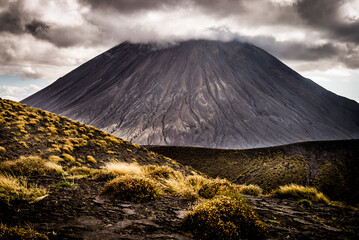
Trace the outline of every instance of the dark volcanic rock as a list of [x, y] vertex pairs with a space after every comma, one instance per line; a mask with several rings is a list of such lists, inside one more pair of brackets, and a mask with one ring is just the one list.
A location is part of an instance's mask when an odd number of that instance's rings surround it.
[[247, 43], [192, 40], [165, 48], [157, 48], [153, 45], [123, 43], [98, 56], [61, 78], [51, 85], [22, 101], [31, 106], [38, 107], [95, 126], [115, 135], [142, 145], [180, 145], [225, 148], [242, 148], [259, 147], [291, 143], [301, 141], [346, 139], [359, 138], [359, 104], [354, 101], [335, 95], [300, 75], [263, 50]]

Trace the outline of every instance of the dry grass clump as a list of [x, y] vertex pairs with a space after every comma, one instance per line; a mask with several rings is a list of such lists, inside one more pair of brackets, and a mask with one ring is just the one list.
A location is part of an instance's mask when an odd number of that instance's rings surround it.
[[59, 174], [63, 173], [62, 167], [53, 162], [48, 162], [44, 161], [41, 157], [37, 156], [29, 156], [27, 157], [21, 156], [20, 159], [13, 161], [5, 161], [0, 164], [0, 172], [18, 176], [31, 176], [36, 175], [55, 174]]
[[93, 156], [89, 155], [87, 157], [87, 161], [92, 163], [94, 164], [98, 163], [97, 162]]
[[56, 163], [62, 162], [64, 160], [60, 157], [55, 155], [50, 155], [48, 158], [49, 161]]
[[197, 199], [200, 197], [198, 193], [199, 191], [202, 187], [205, 182], [212, 181], [199, 175], [183, 176], [183, 174], [179, 174], [174, 178], [167, 179], [163, 182], [162, 187], [165, 192], [166, 192], [180, 196], [189, 199]]
[[156, 198], [159, 194], [159, 189], [156, 183], [152, 180], [148, 178], [139, 176], [132, 176], [126, 175], [128, 176], [122, 176], [115, 179], [106, 184], [103, 189], [102, 193], [112, 198], [117, 199], [136, 202], [142, 202], [151, 200]]
[[93, 173], [93, 179], [99, 181], [105, 181], [113, 179], [119, 176], [129, 175], [130, 176], [142, 176], [146, 175], [144, 167], [141, 166], [137, 163], [112, 162], [108, 163], [106, 163], [102, 170], [95, 170]]
[[91, 175], [94, 171], [95, 170], [87, 167], [81, 166], [83, 167], [73, 167], [67, 171], [69, 174], [74, 175]]
[[47, 236], [36, 231], [32, 229], [28, 228], [27, 229], [16, 226], [14, 227], [9, 227], [1, 223], [0, 224], [0, 239], [13, 240], [48, 240]]
[[292, 184], [288, 185], [282, 186], [275, 190], [271, 192], [270, 196], [273, 197], [284, 198], [297, 199], [295, 200], [306, 199], [315, 202], [330, 203], [329, 199], [322, 193], [320, 192], [315, 188], [311, 187], [307, 187], [294, 184]]
[[149, 165], [145, 167], [146, 174], [150, 177], [154, 179], [168, 179], [175, 178], [179, 177], [179, 174], [183, 175], [179, 172], [170, 167], [166, 166], [161, 166]]
[[64, 160], [67, 162], [75, 162], [75, 157], [72, 156], [72, 155], [65, 153], [62, 154]]
[[262, 194], [263, 192], [262, 188], [260, 188], [260, 187], [256, 185], [251, 184], [249, 185], [240, 185], [239, 188], [239, 193], [245, 194], [248, 195], [258, 196]]
[[110, 162], [105, 165], [105, 169], [108, 171], [116, 173], [118, 175], [141, 175], [145, 174], [145, 172], [142, 166], [141, 167], [138, 163], [134, 163], [116, 162]]
[[27, 181], [23, 178], [19, 178], [9, 175], [0, 174], [0, 200], [3, 201], [9, 202], [15, 200], [25, 200], [30, 201], [34, 200], [38, 197], [43, 196], [47, 194], [47, 190], [42, 188], [32, 187], [28, 187], [27, 185]]
[[235, 191], [237, 187], [227, 180], [223, 179], [218, 179], [218, 178], [213, 180], [205, 182], [199, 190], [199, 192], [198, 192], [201, 197], [209, 199], [212, 198], [217, 195], [222, 194], [229, 191]]
[[221, 195], [211, 199], [205, 200], [194, 206], [192, 210], [188, 212], [184, 219], [183, 224], [184, 228], [193, 234], [195, 238], [204, 239], [221, 239], [225, 240], [238, 239], [260, 239], [265, 237], [266, 229], [255, 213], [247, 204], [241, 196], [237, 195], [233, 197]]

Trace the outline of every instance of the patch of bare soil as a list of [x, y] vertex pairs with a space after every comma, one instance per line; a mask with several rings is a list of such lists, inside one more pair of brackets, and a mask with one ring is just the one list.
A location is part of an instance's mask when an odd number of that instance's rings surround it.
[[[152, 201], [144, 203], [135, 203], [108, 199], [101, 196], [100, 193], [104, 183], [84, 179], [74, 180], [77, 188], [65, 187], [56, 187], [55, 184], [63, 180], [61, 177], [43, 176], [29, 181], [42, 186], [50, 186], [51, 192], [49, 196], [40, 201], [34, 203], [20, 202], [15, 202], [8, 206], [4, 204], [0, 204], [0, 222], [13, 225], [29, 226], [41, 232], [46, 232], [50, 239], [171, 239], [181, 240], [192, 239], [181, 229], [181, 222], [185, 213], [194, 202], [172, 196], [164, 196]], [[296, 201], [274, 199], [259, 197], [245, 196], [266, 225], [269, 231], [268, 239], [359, 239], [359, 211], [349, 208], [342, 208], [313, 203], [310, 208], [304, 208], [298, 205]]]

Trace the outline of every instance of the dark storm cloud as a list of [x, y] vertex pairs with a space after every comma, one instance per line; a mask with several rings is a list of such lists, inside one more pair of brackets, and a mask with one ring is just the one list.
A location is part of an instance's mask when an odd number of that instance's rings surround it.
[[327, 31], [331, 37], [343, 40], [352, 42], [359, 43], [359, 19], [344, 19], [340, 14], [339, 10], [342, 5], [348, 2], [348, 0], [299, 0], [294, 6], [297, 12], [301, 18], [305, 21], [308, 26], [316, 28], [320, 30]]
[[131, 13], [144, 10], [159, 9], [165, 7], [171, 7], [180, 5], [188, 1], [178, 0], [168, 0], [164, 1], [162, 0], [130, 0], [132, 1], [126, 0], [100, 0], [102, 1], [94, 0], [81, 0], [79, 1], [85, 4], [89, 4], [92, 8], [99, 9], [110, 9], [118, 11], [124, 13]]
[[32, 35], [36, 37], [39, 36], [45, 36], [47, 32], [50, 27], [50, 26], [43, 22], [37, 20], [33, 20], [33, 21], [25, 26], [27, 31], [32, 34]]
[[[266, 50], [280, 58], [294, 60], [312, 61], [337, 57], [342, 63], [351, 68], [358, 68], [359, 19], [344, 20], [339, 11], [340, 7], [349, 0], [299, 0], [293, 4], [277, 4], [270, 1], [258, 0], [166, 0], [100, 0], [77, 0], [83, 6], [90, 6], [92, 10], [82, 15], [84, 22], [80, 25], [66, 25], [46, 22], [33, 12], [29, 12], [24, 6], [25, 0], [10, 1], [0, 0], [0, 32], [7, 32], [14, 35], [31, 34], [34, 38], [48, 42], [59, 48], [66, 48], [76, 46], [92, 47], [107, 44], [116, 44], [120, 41], [128, 40], [137, 42], [154, 40], [163, 41], [173, 41], [176, 36], [170, 39], [171, 34], [168, 29], [162, 31], [160, 26], [150, 25], [153, 23], [141, 22], [143, 11], [156, 10], [161, 12], [192, 9], [195, 14], [209, 16], [218, 20], [230, 18], [234, 24], [238, 23], [254, 29], [258, 26], [276, 27], [283, 26], [293, 29], [298, 28], [302, 31], [310, 31], [314, 29], [325, 39], [329, 40], [326, 44], [313, 44], [310, 38], [300, 41], [278, 41], [271, 35], [256, 37], [238, 37], [241, 39], [252, 43]], [[184, 40], [198, 36], [192, 31], [188, 31], [187, 35], [177, 37]], [[219, 29], [218, 40], [227, 40], [221, 34], [226, 31], [227, 36], [230, 29]], [[340, 48], [337, 43], [348, 43], [346, 48]], [[3, 54], [8, 58], [14, 57], [7, 51]], [[119, 15], [123, 18], [126, 22], [117, 20]], [[141, 19], [134, 23], [130, 18]], [[120, 21], [114, 25], [114, 21]]]
[[22, 14], [22, 9], [23, 7], [22, 2], [18, 1], [9, 3], [8, 1], [0, 1], [0, 6], [6, 9], [0, 13], [0, 32], [8, 32], [16, 34], [22, 33], [24, 29], [22, 23], [22, 19], [27, 17], [23, 15]]
[[203, 11], [213, 13], [220, 16], [227, 16], [233, 14], [237, 14], [243, 10], [242, 0], [220, 0], [222, 1], [214, 0], [134, 0], [130, 1], [126, 0], [119, 0], [115, 1], [111, 0], [79, 0], [84, 4], [89, 4], [93, 9], [112, 10], [117, 11], [121, 13], [132, 13], [140, 11], [149, 10], [155, 10], [180, 8], [193, 7], [200, 7]]

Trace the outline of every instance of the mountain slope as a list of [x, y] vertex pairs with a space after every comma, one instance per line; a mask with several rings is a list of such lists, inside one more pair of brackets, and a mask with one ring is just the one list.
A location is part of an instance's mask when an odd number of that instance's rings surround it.
[[359, 137], [359, 104], [354, 101], [338, 96], [317, 85], [310, 80], [304, 78], [264, 51], [250, 44], [237, 42], [222, 42], [199, 40], [192, 40], [165, 48], [158, 48], [154, 45], [123, 43], [89, 61], [58, 80], [53, 84], [24, 100], [23, 103], [50, 111], [95, 126], [116, 136], [122, 137], [138, 144], [149, 145], [164, 145], [195, 146], [225, 148], [244, 148], [268, 146], [312, 140], [349, 139]]
[[149, 147], [149, 150], [162, 154], [183, 164], [188, 165], [204, 173], [213, 178], [218, 177], [225, 178], [238, 184], [255, 184], [261, 187], [264, 191], [268, 192], [282, 185], [292, 183], [315, 187], [334, 200], [344, 201], [355, 206], [359, 203], [359, 191], [357, 187], [359, 184], [359, 178], [357, 173], [359, 172], [359, 140], [345, 140], [341, 141], [306, 142], [272, 147], [241, 150], [227, 149], [216, 149], [189, 147], [161, 146]]
[[[216, 190], [217, 184], [241, 190], [246, 187], [218, 179], [211, 179], [198, 175], [170, 159], [123, 140], [114, 137], [97, 129], [42, 110], [33, 108], [8, 100], [0, 100], [0, 239], [183, 239], [193, 239], [190, 231], [182, 225], [188, 210], [204, 201], [203, 196]], [[304, 207], [295, 200], [260, 196], [246, 196], [248, 203], [258, 214], [268, 232], [268, 239], [357, 239], [359, 212], [355, 209], [334, 206], [313, 202], [311, 207]], [[133, 191], [139, 186], [135, 184], [121, 191], [121, 187], [112, 191], [122, 193], [115, 196], [108, 195], [104, 191], [109, 184], [124, 179], [128, 181], [140, 178], [154, 183], [162, 190], [150, 201], [138, 202], [136, 197], [146, 196], [148, 190]], [[222, 217], [220, 213], [209, 208], [210, 214], [203, 213], [213, 219], [214, 230], [210, 231], [228, 239], [226, 234], [234, 235], [221, 225], [231, 223], [232, 219]], [[230, 202], [239, 201], [242, 195], [234, 195]], [[201, 226], [202, 222], [193, 221], [195, 226]], [[243, 221], [247, 223], [253, 218], [249, 216]], [[216, 197], [214, 203], [222, 204], [227, 202], [218, 202]], [[242, 211], [232, 211], [236, 214], [242, 214]], [[122, 198], [132, 196], [131, 200]], [[194, 231], [203, 231], [202, 227], [198, 229]], [[221, 198], [229, 200], [228, 196]]]

